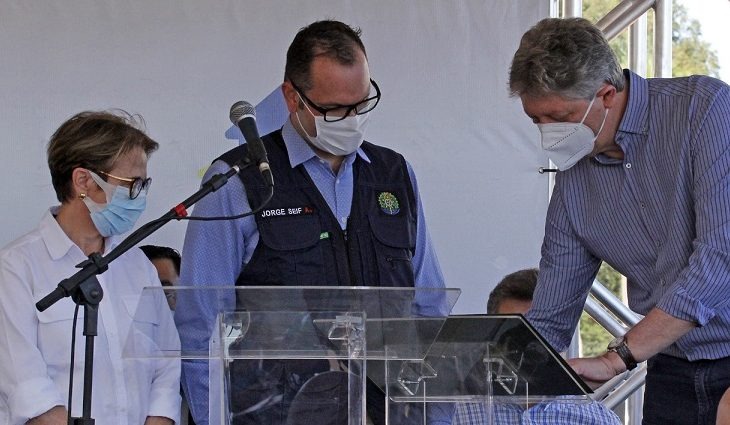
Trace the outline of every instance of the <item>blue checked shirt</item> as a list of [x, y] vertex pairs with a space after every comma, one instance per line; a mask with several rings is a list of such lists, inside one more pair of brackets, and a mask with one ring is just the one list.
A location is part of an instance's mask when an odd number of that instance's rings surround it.
[[627, 277], [629, 307], [643, 315], [656, 307], [677, 318], [697, 323], [697, 327], [670, 346], [664, 353], [693, 360], [730, 357], [730, 197], [730, 86], [718, 80], [702, 76], [668, 79], [645, 79], [625, 70], [628, 80], [628, 102], [615, 139], [625, 154], [621, 161], [602, 156], [584, 159], [570, 169], [558, 173], [546, 220], [539, 279], [532, 308], [526, 316], [558, 351], [568, 346], [588, 292], [602, 260]]
[[557, 401], [539, 403], [526, 409], [522, 406], [513, 404], [493, 403], [491, 411], [492, 417], [488, 418], [488, 408], [486, 403], [458, 403], [452, 425], [482, 425], [490, 423], [498, 425], [621, 425], [621, 421], [616, 414], [599, 402], [584, 403], [574, 403]]
[[[180, 285], [213, 286], [234, 285], [242, 269], [251, 258], [259, 239], [259, 235], [254, 217], [250, 216], [243, 219], [211, 222], [191, 221], [188, 225], [184, 244]], [[362, 160], [370, 161], [361, 149], [345, 158], [337, 174], [332, 171], [328, 163], [318, 157], [287, 120], [282, 129], [282, 135], [285, 142], [292, 168], [302, 163], [344, 230], [350, 212], [353, 194], [353, 164], [357, 154]], [[217, 305], [217, 300], [186, 297], [178, 300], [175, 318], [179, 328], [183, 350], [207, 350], [210, 333], [217, 311], [233, 311], [236, 296], [232, 293], [230, 298], [223, 301], [226, 305]], [[418, 206], [416, 246], [413, 258], [416, 288], [444, 288], [444, 279], [427, 228], [414, 173], [409, 164], [408, 168]], [[238, 178], [231, 178], [224, 187], [200, 201], [195, 207], [194, 216], [232, 216], [251, 210], [242, 181]], [[199, 361], [183, 361], [183, 387], [188, 396], [195, 421], [199, 425], [208, 424], [208, 363]], [[216, 161], [207, 172], [203, 180], [208, 180], [212, 175], [227, 171], [230, 167], [222, 161]], [[448, 314], [448, 311], [439, 311], [434, 314]], [[436, 310], [441, 310], [442, 306], [432, 306]]]

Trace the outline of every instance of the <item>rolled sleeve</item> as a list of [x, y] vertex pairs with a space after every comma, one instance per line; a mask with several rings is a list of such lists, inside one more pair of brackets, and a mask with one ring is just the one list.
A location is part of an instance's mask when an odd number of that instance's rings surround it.
[[165, 417], [173, 420], [175, 424], [180, 424], [181, 398], [178, 384], [174, 389], [167, 386], [160, 385], [160, 386], [155, 385], [155, 386], [150, 393], [150, 404], [147, 416], [152, 416]]
[[24, 423], [30, 419], [38, 416], [59, 405], [65, 406], [66, 401], [63, 400], [54, 383], [50, 378], [36, 378], [20, 382], [12, 389], [8, 401], [8, 405], [10, 412], [10, 423]]
[[657, 305], [660, 309], [677, 318], [695, 323], [701, 326], [707, 324], [717, 313], [719, 309], [727, 308], [730, 297], [730, 281], [727, 277], [730, 273], [730, 120], [730, 88], [724, 84], [711, 96], [699, 97], [694, 106], [690, 127], [698, 129], [691, 141], [694, 206], [696, 235], [692, 246], [693, 250], [685, 267]]
[[20, 262], [16, 259], [1, 258], [0, 263], [0, 284], [3, 288], [3, 293], [0, 297], [0, 360], [0, 396], [6, 399], [10, 413], [11, 423], [22, 423], [47, 411], [57, 405], [65, 405], [65, 401], [47, 372], [47, 368], [42, 355], [35, 344], [37, 337], [38, 318], [33, 307], [34, 299], [26, 282], [27, 278], [21, 268], [17, 269], [11, 264]]
[[690, 263], [670, 289], [660, 300], [657, 307], [671, 316], [703, 326], [716, 316], [719, 309], [726, 308], [730, 299], [727, 295], [730, 291], [730, 282], [727, 278], [730, 267], [730, 257], [727, 253], [699, 243], [690, 259]]

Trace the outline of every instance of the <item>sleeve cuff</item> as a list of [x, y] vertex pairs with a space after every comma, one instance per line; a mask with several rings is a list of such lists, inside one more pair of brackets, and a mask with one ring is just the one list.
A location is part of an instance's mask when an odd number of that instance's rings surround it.
[[45, 378], [36, 378], [30, 380], [24, 381], [17, 385], [15, 389], [8, 398], [8, 405], [10, 413], [10, 423], [23, 423], [44, 413], [56, 406], [65, 406], [65, 403], [52, 380]]
[[699, 300], [689, 295], [685, 288], [680, 288], [676, 291], [665, 295], [657, 305], [659, 309], [676, 318], [697, 324], [702, 327], [709, 322], [716, 314], [715, 310], [707, 307]]
[[150, 394], [150, 404], [147, 416], [154, 416], [165, 417], [173, 420], [175, 424], [180, 424], [181, 404], [181, 397], [179, 391], [175, 391], [168, 389], [157, 388], [159, 389], [153, 389]]

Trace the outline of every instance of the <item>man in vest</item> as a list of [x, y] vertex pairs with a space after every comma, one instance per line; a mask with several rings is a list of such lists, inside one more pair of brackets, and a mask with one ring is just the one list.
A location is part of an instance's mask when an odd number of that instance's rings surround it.
[[[440, 288], [444, 286], [442, 273], [428, 233], [413, 171], [403, 157], [392, 150], [363, 141], [371, 113], [381, 99], [381, 91], [370, 75], [366, 52], [358, 30], [338, 21], [327, 20], [313, 23], [299, 31], [288, 50], [282, 91], [290, 116], [281, 129], [262, 137], [276, 183], [273, 198], [260, 213], [243, 219], [211, 222], [191, 221], [186, 232], [180, 282], [184, 285], [235, 285], [370, 286]], [[256, 389], [263, 400], [283, 400], [279, 406], [247, 398], [231, 400], [238, 414], [235, 424], [285, 424], [286, 420], [286, 403], [301, 386], [301, 382], [318, 373], [317, 366], [293, 367], [290, 362], [265, 371], [283, 376], [291, 389]], [[242, 172], [219, 191], [199, 202], [194, 210], [196, 216], [232, 216], [256, 208], [264, 202], [269, 190], [254, 167]], [[184, 347], [189, 350], [207, 350], [210, 327], [218, 311], [229, 310], [236, 300], [224, 300], [227, 306], [198, 297], [190, 302], [179, 298], [176, 317]], [[197, 425], [208, 423], [208, 366], [206, 362], [184, 361], [183, 383]], [[214, 162], [204, 179], [226, 170], [239, 158], [245, 155], [247, 147], [243, 145], [228, 152]], [[436, 301], [422, 301], [416, 308], [424, 315], [449, 313]], [[261, 381], [260, 376], [243, 376], [238, 384], [250, 391]], [[245, 365], [240, 375], [255, 373]], [[325, 423], [333, 418], [321, 418], [312, 423]]]

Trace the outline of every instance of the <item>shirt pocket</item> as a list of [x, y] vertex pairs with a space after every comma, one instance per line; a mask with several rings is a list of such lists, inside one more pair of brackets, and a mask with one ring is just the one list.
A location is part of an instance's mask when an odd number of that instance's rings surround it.
[[158, 309], [161, 304], [155, 299], [158, 297], [163, 297], [165, 293], [161, 290], [154, 293], [147, 293], [142, 297], [135, 295], [129, 295], [121, 297], [123, 304], [128, 315], [129, 330], [124, 336], [123, 347], [123, 357], [133, 359], [142, 359], [159, 357], [162, 353], [160, 352], [166, 347], [159, 347], [157, 343], [159, 336], [160, 319]]
[[[44, 311], [36, 311], [38, 322], [37, 333], [37, 346], [50, 370], [64, 370], [68, 369], [70, 357], [71, 337], [75, 305], [70, 299], [63, 299]], [[79, 357], [83, 362], [83, 356], [78, 355], [83, 353], [85, 339], [83, 333], [84, 308], [80, 305], [76, 329], [76, 364], [79, 364]]]
[[413, 256], [412, 249], [415, 245], [415, 226], [407, 216], [385, 216], [376, 214], [369, 216], [370, 227], [373, 235], [372, 240], [377, 262], [377, 269], [379, 274], [377, 283], [382, 286], [413, 286], [415, 282], [415, 276], [412, 262]]

